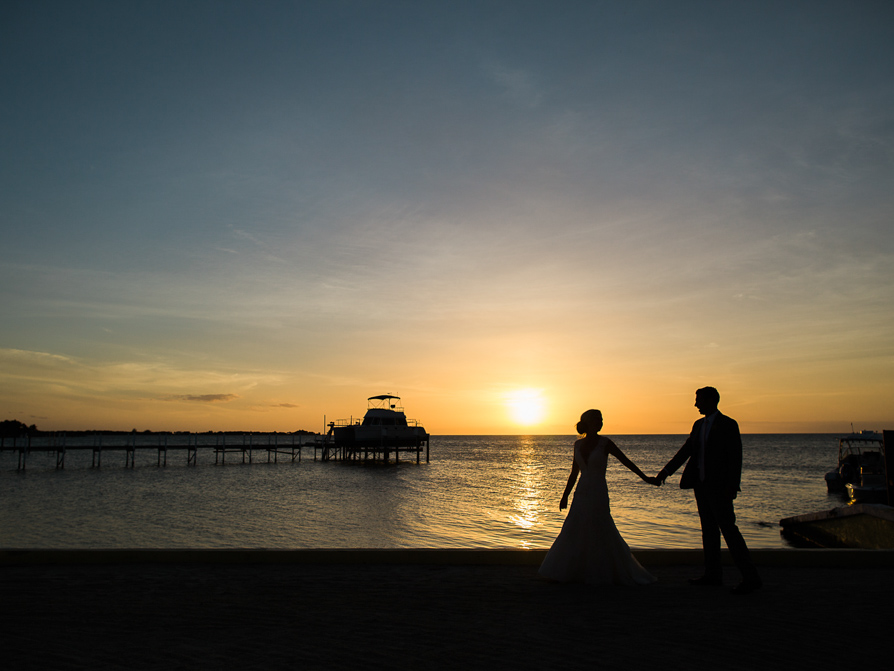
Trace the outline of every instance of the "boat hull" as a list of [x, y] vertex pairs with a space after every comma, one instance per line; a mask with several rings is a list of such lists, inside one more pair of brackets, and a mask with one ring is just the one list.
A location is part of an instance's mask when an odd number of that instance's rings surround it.
[[423, 427], [396, 426], [392, 427], [382, 426], [366, 426], [355, 425], [344, 427], [335, 427], [333, 437], [336, 445], [352, 448], [405, 447], [416, 447], [428, 441], [428, 435]]
[[845, 487], [849, 500], [854, 503], [888, 503], [888, 493], [886, 485], [863, 485], [855, 483], [847, 483]]
[[834, 469], [826, 473], [825, 477], [825, 481], [827, 485], [827, 491], [830, 493], [840, 493], [844, 492], [846, 483], [837, 469]]

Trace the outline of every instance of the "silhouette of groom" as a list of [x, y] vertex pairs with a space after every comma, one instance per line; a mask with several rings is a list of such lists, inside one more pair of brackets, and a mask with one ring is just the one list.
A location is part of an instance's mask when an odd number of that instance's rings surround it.
[[733, 503], [740, 488], [742, 464], [742, 443], [737, 421], [718, 412], [720, 394], [713, 386], [696, 390], [695, 406], [704, 417], [696, 421], [689, 437], [677, 453], [656, 476], [660, 485], [688, 459], [680, 481], [680, 488], [694, 490], [702, 531], [705, 572], [702, 577], [689, 580], [691, 584], [699, 586], [722, 585], [721, 549], [720, 539], [721, 533], [733, 558], [744, 579], [731, 593], [747, 594], [761, 588], [762, 582], [750, 558], [749, 550], [737, 526]]

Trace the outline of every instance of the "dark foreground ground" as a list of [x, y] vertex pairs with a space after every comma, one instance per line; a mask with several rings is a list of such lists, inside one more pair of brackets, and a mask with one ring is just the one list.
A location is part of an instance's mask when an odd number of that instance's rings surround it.
[[[488, 565], [437, 563], [182, 563], [66, 564], [0, 563], [0, 653], [3, 669], [293, 669], [342, 668], [455, 669], [506, 668], [711, 669], [890, 668], [894, 604], [894, 569], [875, 563], [850, 562], [844, 567], [786, 565], [777, 561], [761, 568], [765, 589], [749, 596], [732, 596], [726, 588], [694, 588], [685, 579], [699, 573], [698, 566], [665, 564], [650, 566], [660, 581], [641, 588], [563, 586], [539, 580], [534, 564]], [[739, 581], [734, 569], [726, 569], [729, 587]]]

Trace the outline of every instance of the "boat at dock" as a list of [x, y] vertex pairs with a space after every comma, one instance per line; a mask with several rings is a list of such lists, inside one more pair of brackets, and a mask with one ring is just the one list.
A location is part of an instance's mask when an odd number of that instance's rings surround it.
[[426, 450], [426, 461], [428, 461], [429, 435], [417, 420], [408, 419], [400, 402], [400, 397], [388, 393], [369, 397], [367, 410], [362, 420], [341, 420], [330, 422], [327, 436], [335, 452], [343, 459], [376, 459], [380, 457], [387, 462], [392, 453], [397, 461], [401, 452], [415, 452], [418, 464], [422, 448]]
[[858, 433], [847, 434], [839, 438], [837, 466], [824, 475], [829, 493], [846, 493], [853, 503], [874, 502], [887, 503], [887, 491], [885, 473], [884, 444], [883, 434], [865, 430]]

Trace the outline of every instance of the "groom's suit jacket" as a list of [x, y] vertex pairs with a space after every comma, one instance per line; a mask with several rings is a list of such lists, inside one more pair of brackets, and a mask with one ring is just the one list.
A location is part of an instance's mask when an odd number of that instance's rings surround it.
[[699, 469], [699, 454], [701, 447], [701, 434], [702, 426], [706, 419], [702, 418], [696, 421], [688, 438], [676, 455], [670, 460], [663, 470], [668, 475], [674, 473], [684, 461], [688, 460], [681, 477], [680, 488], [687, 489], [703, 486], [719, 492], [728, 493], [733, 499], [740, 490], [742, 463], [742, 443], [738, 425], [735, 420], [718, 412], [706, 438], [704, 463], [705, 477], [701, 481]]

